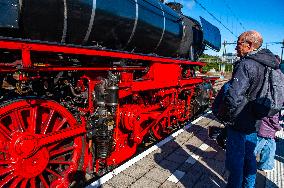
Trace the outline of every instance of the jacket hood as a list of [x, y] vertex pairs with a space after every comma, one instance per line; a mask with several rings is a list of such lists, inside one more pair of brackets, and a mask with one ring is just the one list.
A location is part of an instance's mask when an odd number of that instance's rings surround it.
[[254, 60], [258, 62], [263, 65], [271, 67], [274, 69], [278, 69], [279, 68], [279, 64], [275, 56], [270, 50], [266, 49], [262, 49], [254, 53], [249, 53], [245, 58]]

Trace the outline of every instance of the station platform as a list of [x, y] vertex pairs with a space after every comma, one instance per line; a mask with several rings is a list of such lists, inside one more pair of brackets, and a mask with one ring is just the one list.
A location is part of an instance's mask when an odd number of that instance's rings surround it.
[[[208, 138], [208, 126], [222, 126], [219, 122], [215, 121], [214, 116], [208, 112], [190, 123], [182, 129], [176, 132], [159, 143], [140, 154], [98, 180], [87, 186], [87, 188], [101, 187], [104, 188], [122, 188], [126, 187], [137, 188], [154, 188], [159, 187], [163, 188], [188, 187], [204, 188], [225, 187], [227, 182], [228, 174], [225, 168], [225, 151], [218, 146], [215, 141]], [[277, 143], [276, 160], [276, 169], [268, 173], [260, 171], [257, 175], [256, 188], [265, 188], [284, 187], [284, 140], [284, 134]]]

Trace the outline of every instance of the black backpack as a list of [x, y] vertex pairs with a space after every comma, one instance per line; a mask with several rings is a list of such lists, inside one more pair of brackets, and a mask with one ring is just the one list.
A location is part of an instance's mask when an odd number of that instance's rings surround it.
[[258, 93], [255, 100], [252, 101], [252, 110], [256, 118], [260, 119], [264, 117], [272, 116], [279, 112], [280, 112], [284, 102], [284, 75], [281, 71], [280, 69], [273, 69], [270, 67], [265, 66], [265, 68], [263, 84]]

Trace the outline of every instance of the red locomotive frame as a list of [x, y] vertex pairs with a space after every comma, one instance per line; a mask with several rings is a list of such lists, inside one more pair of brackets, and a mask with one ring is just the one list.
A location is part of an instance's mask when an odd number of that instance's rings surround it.
[[[1, 94], [0, 125], [0, 187], [40, 187], [66, 187], [75, 182], [77, 173], [95, 173], [101, 175], [110, 170], [135, 154], [138, 146], [150, 139], [161, 139], [182, 126], [198, 111], [209, 105], [212, 94], [212, 86], [217, 78], [196, 75], [195, 71], [202, 68], [204, 63], [178, 59], [160, 57], [153, 55], [146, 55], [92, 48], [25, 41], [18, 41], [2, 39], [0, 43], [0, 48], [3, 53], [19, 54], [17, 60], [12, 62], [0, 62], [0, 73], [2, 80]], [[92, 61], [85, 64], [78, 60], [64, 64], [64, 60], [69, 56]], [[53, 62], [54, 58], [49, 58], [50, 53], [58, 58], [64, 56], [63, 60]], [[45, 60], [37, 60], [40, 56]], [[37, 58], [33, 58], [35, 53]]]

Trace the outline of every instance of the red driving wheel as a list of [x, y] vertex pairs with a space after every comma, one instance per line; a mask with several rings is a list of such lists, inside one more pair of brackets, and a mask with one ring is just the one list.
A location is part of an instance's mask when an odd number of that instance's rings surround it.
[[0, 187], [57, 187], [67, 187], [73, 180], [73, 178], [80, 167], [83, 145], [83, 140], [82, 136], [69, 137], [65, 139], [58, 140], [40, 147], [37, 146], [37, 137], [47, 135], [51, 136], [59, 132], [63, 135], [62, 131], [73, 127], [78, 124], [76, 120], [69, 111], [59, 104], [53, 101], [38, 99], [28, 99], [9, 102], [1, 106], [0, 113]]

